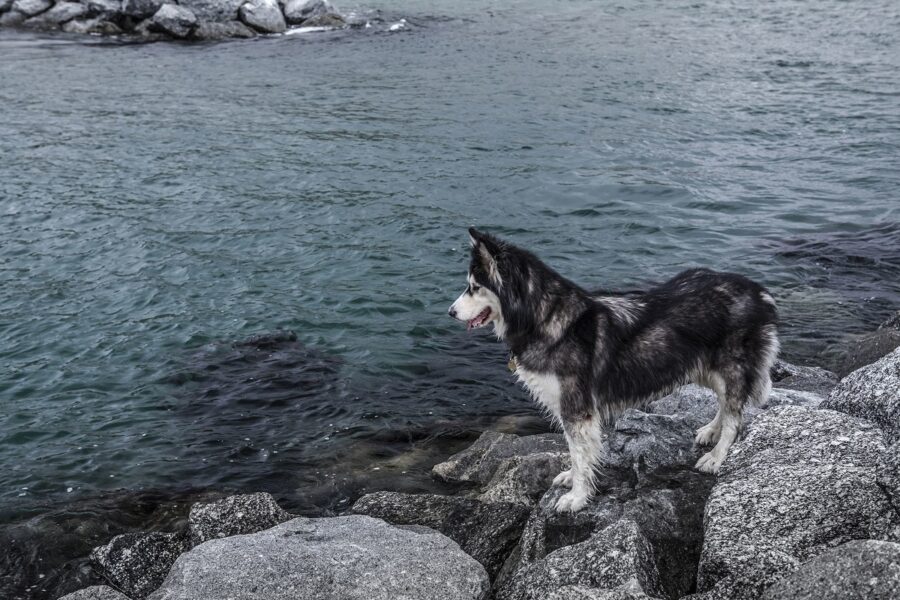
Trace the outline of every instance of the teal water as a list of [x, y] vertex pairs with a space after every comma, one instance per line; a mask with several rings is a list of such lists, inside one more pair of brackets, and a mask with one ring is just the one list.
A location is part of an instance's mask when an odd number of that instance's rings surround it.
[[[267, 489], [302, 510], [340, 510], [359, 490], [386, 480], [415, 489], [428, 487], [427, 469], [440, 452], [499, 422], [536, 427], [535, 410], [505, 372], [505, 352], [485, 331], [468, 334], [446, 316], [446, 308], [464, 286], [468, 226], [474, 224], [528, 246], [576, 281], [603, 287], [638, 287], [698, 264], [745, 273], [770, 287], [781, 305], [785, 353], [796, 362], [813, 362], [825, 345], [873, 327], [900, 301], [900, 11], [895, 2], [585, 2], [472, 2], [374, 3], [357, 9], [373, 20], [371, 29], [200, 45], [127, 45], [96, 39], [0, 32], [0, 516], [5, 523], [86, 506], [110, 493]], [[281, 330], [296, 331], [297, 341], [234, 347], [244, 339]], [[52, 568], [33, 567], [40, 548], [23, 551], [29, 574], [56, 577]], [[387, 30], [402, 17], [409, 23], [401, 31]]]

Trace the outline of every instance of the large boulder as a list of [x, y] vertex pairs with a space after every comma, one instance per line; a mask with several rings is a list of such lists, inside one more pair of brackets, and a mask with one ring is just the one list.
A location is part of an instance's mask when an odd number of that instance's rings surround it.
[[163, 4], [155, 14], [151, 18], [154, 28], [176, 38], [183, 39], [189, 36], [198, 23], [197, 18], [190, 10], [181, 6], [172, 4]]
[[237, 20], [239, 8], [247, 0], [178, 0], [179, 5], [189, 9], [195, 14], [199, 21], [206, 22], [222, 23]]
[[532, 507], [550, 486], [557, 475], [570, 467], [570, 458], [567, 450], [557, 452], [538, 452], [522, 456], [513, 456], [502, 462], [478, 498], [486, 502], [509, 502]]
[[136, 20], [141, 20], [153, 16], [165, 2], [165, 0], [122, 0], [121, 12], [126, 15]]
[[378, 492], [361, 497], [353, 506], [353, 512], [379, 518], [396, 525], [421, 525], [437, 530], [458, 543], [463, 550], [483, 565], [492, 579], [518, 541], [529, 512], [527, 508], [518, 504], [502, 503], [487, 503], [469, 498], [422, 494], [418, 495], [389, 492]]
[[191, 507], [188, 520], [188, 529], [191, 542], [194, 545], [213, 539], [236, 535], [254, 533], [274, 526], [290, 520], [294, 517], [278, 505], [269, 493], [255, 493], [231, 496], [211, 503], [196, 503]]
[[337, 12], [328, 0], [286, 0], [284, 3], [284, 15], [288, 23], [295, 24], [300, 24], [310, 19], [327, 15], [337, 14]]
[[104, 585], [98, 585], [85, 588], [61, 597], [59, 600], [130, 600], [128, 597], [112, 588]]
[[435, 531], [417, 526], [398, 527], [367, 516], [349, 516], [317, 519], [297, 518], [262, 532], [211, 540], [182, 555], [175, 564], [162, 586], [152, 596], [153, 600], [207, 600], [211, 598], [264, 598], [268, 600], [427, 600], [438, 598], [449, 600], [482, 600], [489, 592], [488, 578], [483, 566], [462, 551], [455, 542]]
[[797, 569], [801, 563], [821, 553], [829, 547], [855, 539], [896, 539], [900, 534], [900, 516], [876, 481], [876, 468], [886, 449], [882, 433], [869, 422], [837, 412], [792, 406], [772, 408], [758, 416], [750, 428], [746, 439], [734, 446], [724, 464], [706, 506], [704, 539], [698, 572], [698, 590], [707, 598], [757, 599], [769, 585]]
[[24, 22], [23, 26], [43, 29], [58, 28], [60, 25], [84, 15], [88, 10], [86, 6], [80, 3], [63, 1], [56, 4], [52, 8], [29, 19]]
[[239, 11], [239, 16], [244, 23], [257, 30], [264, 33], [283, 33], [287, 28], [282, 12], [276, 0], [249, 0], [240, 6]]
[[660, 583], [653, 548], [633, 521], [620, 520], [582, 542], [561, 548], [520, 570], [500, 586], [495, 595], [497, 600], [544, 600], [552, 594], [570, 586], [578, 586], [589, 589], [609, 590], [634, 582], [640, 587], [636, 591], [659, 597], [664, 593]]
[[12, 6], [12, 10], [19, 12], [27, 17], [31, 17], [47, 10], [53, 5], [52, 0], [15, 0]]
[[685, 467], [680, 469], [664, 469], [635, 478], [628, 471], [602, 470], [598, 479], [598, 494], [582, 511], [557, 513], [555, 509], [556, 500], [568, 490], [561, 487], [552, 487], [533, 511], [523, 531], [518, 551], [512, 554], [504, 570], [502, 580], [563, 548], [579, 544], [602, 530], [623, 520], [636, 524], [642, 535], [654, 549], [655, 563], [667, 596], [678, 597], [692, 591], [703, 538], [703, 507], [713, 485], [715, 478]]
[[612, 430], [604, 442], [604, 449], [601, 459], [602, 463], [609, 466], [628, 469], [649, 470], [679, 465], [694, 465], [705, 450], [694, 445], [694, 438], [699, 420], [691, 414], [662, 415], [646, 413], [629, 408], [617, 420]]
[[776, 583], [763, 594], [763, 600], [895, 600], [900, 597], [900, 544], [873, 540], [860, 540], [849, 542], [828, 550], [801, 565], [797, 571]]
[[832, 392], [827, 401], [822, 404], [822, 408], [832, 409], [872, 421], [884, 430], [891, 440], [900, 440], [900, 349], [896, 349], [873, 364], [861, 368], [846, 376]]
[[114, 537], [107, 545], [95, 548], [89, 557], [96, 568], [110, 584], [134, 599], [144, 599], [162, 583], [176, 559], [187, 549], [188, 543], [184, 536], [178, 534], [153, 532], [125, 534]]
[[498, 470], [508, 459], [546, 452], [568, 452], [567, 445], [562, 434], [544, 434], [525, 436], [520, 436], [492, 431], [486, 431], [471, 446], [433, 467], [432, 474], [438, 478], [447, 482], [486, 485], [493, 479]]
[[771, 370], [771, 381], [780, 388], [791, 389], [813, 392], [826, 398], [838, 381], [838, 377], [830, 371], [819, 367], [802, 366], [794, 365], [777, 358]]

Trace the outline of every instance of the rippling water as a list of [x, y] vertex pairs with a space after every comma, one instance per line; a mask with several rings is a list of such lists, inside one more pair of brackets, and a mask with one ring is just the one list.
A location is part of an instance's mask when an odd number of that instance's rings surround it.
[[[522, 2], [378, 3], [356, 8], [373, 20], [371, 29], [200, 45], [122, 45], [101, 40], [0, 32], [0, 517], [53, 539], [58, 527], [77, 540], [80, 513], [116, 522], [91, 534], [96, 542], [129, 528], [173, 522], [134, 507], [210, 490], [273, 490], [286, 505], [307, 512], [339, 510], [356, 494], [377, 485], [427, 490], [429, 465], [485, 427], [539, 428], [534, 409], [505, 372], [505, 352], [485, 331], [468, 335], [444, 314], [465, 283], [466, 226], [476, 224], [529, 247], [575, 280], [602, 287], [637, 287], [695, 264], [740, 271], [770, 286], [781, 304], [786, 354], [811, 362], [826, 344], [874, 327], [900, 301], [900, 11], [895, 2], [541, 2]], [[77, 541], [46, 565], [37, 560], [47, 549], [24, 540], [3, 581], [12, 595], [40, 595], [73, 575], [57, 565], [85, 552]], [[296, 331], [249, 341], [251, 335]], [[387, 32], [402, 17], [408, 27]]]

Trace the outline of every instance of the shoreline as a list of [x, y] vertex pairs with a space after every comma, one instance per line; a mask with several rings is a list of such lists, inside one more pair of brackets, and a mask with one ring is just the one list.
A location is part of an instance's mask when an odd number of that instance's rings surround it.
[[[434, 466], [432, 476], [449, 486], [447, 494], [384, 491], [365, 494], [339, 515], [308, 518], [287, 512], [267, 493], [245, 494], [196, 502], [176, 532], [120, 535], [91, 553], [92, 570], [126, 595], [115, 598], [191, 597], [189, 576], [169, 576], [216, 563], [203, 544], [233, 544], [229, 551], [246, 552], [241, 543], [264, 544], [271, 527], [331, 528], [356, 515], [341, 544], [360, 545], [351, 532], [371, 529], [375, 538], [390, 534], [386, 524], [423, 526], [437, 532], [446, 564], [475, 559], [485, 576], [458, 586], [474, 586], [473, 599], [488, 589], [497, 599], [542, 598], [594, 598], [585, 589], [618, 590], [624, 597], [711, 599], [725, 590], [739, 599], [761, 597], [747, 581], [719, 577], [707, 557], [709, 544], [717, 543], [725, 561], [731, 560], [730, 547], [717, 541], [715, 513], [722, 510], [722, 527], [737, 527], [728, 514], [744, 504], [727, 500], [733, 489], [747, 486], [742, 495], [767, 486], [767, 474], [754, 471], [756, 459], [745, 458], [761, 436], [785, 451], [819, 455], [821, 451], [797, 445], [796, 429], [807, 429], [826, 417], [830, 423], [828, 433], [842, 450], [842, 439], [862, 439], [883, 458], [870, 464], [872, 481], [856, 479], [855, 485], [875, 485], [890, 491], [889, 456], [898, 450], [888, 423], [878, 415], [897, 408], [889, 402], [862, 419], [858, 411], [872, 408], [857, 399], [871, 391], [872, 370], [900, 369], [900, 350], [893, 351], [843, 378], [818, 367], [799, 367], [779, 360], [773, 372], [774, 389], [766, 408], [749, 413], [747, 432], [719, 479], [692, 470], [698, 450], [693, 445], [693, 429], [708, 417], [715, 400], [702, 389], [688, 386], [649, 405], [644, 411], [630, 410], [621, 417], [605, 447], [600, 492], [585, 510], [574, 515], [557, 515], [552, 508], [560, 489], [550, 486], [554, 475], [564, 468], [568, 455], [560, 433], [519, 436], [486, 430], [473, 444]], [[633, 577], [617, 585], [592, 579], [596, 565], [581, 569], [582, 551], [611, 544], [645, 549], [652, 560], [638, 552], [631, 563]], [[869, 510], [880, 525], [873, 535], [855, 530], [841, 535], [890, 543], [900, 526], [888, 500], [874, 501], [870, 493], [851, 516], [857, 520]], [[875, 331], [851, 341], [845, 350], [849, 361], [878, 348], [900, 320], [896, 315]], [[829, 476], [817, 471], [812, 481], [840, 487], [847, 484], [850, 471], [842, 471], [842, 460], [853, 462], [854, 449], [847, 455], [835, 455]], [[217, 584], [240, 596], [241, 580], [254, 581], [252, 571], [225, 576], [239, 565], [211, 570], [223, 574]], [[575, 573], [580, 583], [562, 585], [548, 574], [560, 570]], [[107, 597], [105, 589], [73, 595], [66, 600]], [[156, 588], [177, 585], [187, 588], [151, 595]], [[844, 517], [818, 505], [830, 521]], [[761, 580], [775, 584], [775, 575], [767, 571]], [[869, 558], [874, 549], [852, 547]], [[816, 439], [831, 451], [830, 437]], [[759, 455], [759, 460], [779, 461], [778, 456]], [[808, 524], [794, 523], [797, 536]], [[415, 546], [421, 540], [413, 537], [402, 542]], [[791, 466], [779, 463], [772, 466], [775, 471]], [[804, 475], [795, 473], [780, 486]], [[787, 583], [789, 572], [777, 571]], [[813, 557], [806, 549], [797, 556]], [[684, 575], [697, 572], [699, 580]]]

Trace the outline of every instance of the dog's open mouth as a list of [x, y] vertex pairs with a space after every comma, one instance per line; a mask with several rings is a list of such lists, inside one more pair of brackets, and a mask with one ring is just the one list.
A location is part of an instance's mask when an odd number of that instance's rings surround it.
[[488, 320], [491, 314], [491, 308], [487, 307], [482, 311], [474, 318], [467, 321], [467, 330], [483, 326]]

